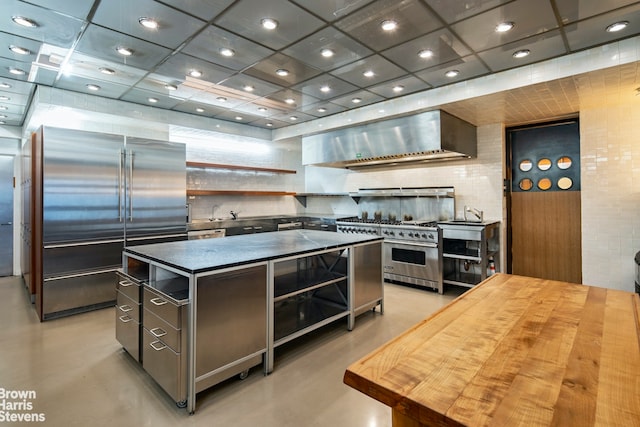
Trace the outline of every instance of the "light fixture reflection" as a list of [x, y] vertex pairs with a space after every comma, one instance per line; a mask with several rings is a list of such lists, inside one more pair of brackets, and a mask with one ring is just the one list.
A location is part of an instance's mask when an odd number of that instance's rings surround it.
[[37, 27], [38, 25], [35, 20], [21, 16], [12, 16], [12, 19], [15, 23], [24, 27], [31, 28]]
[[620, 21], [607, 26], [606, 31], [609, 32], [616, 32], [620, 31], [624, 29], [629, 25], [629, 21]]
[[275, 19], [269, 18], [265, 18], [261, 20], [261, 24], [265, 29], [272, 30], [278, 27], [278, 23]]
[[393, 20], [386, 20], [381, 23], [381, 28], [385, 31], [391, 31], [396, 29], [397, 27], [397, 22]]
[[507, 21], [508, 22], [503, 22], [498, 24], [495, 28], [495, 31], [501, 33], [509, 31], [513, 28], [515, 24], [513, 22]]

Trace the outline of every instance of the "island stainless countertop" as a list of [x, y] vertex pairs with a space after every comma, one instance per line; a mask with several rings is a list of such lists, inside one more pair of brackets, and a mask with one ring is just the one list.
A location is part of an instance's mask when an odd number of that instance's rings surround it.
[[190, 274], [264, 261], [272, 260], [286, 256], [294, 256], [321, 250], [374, 241], [382, 241], [383, 237], [375, 236], [356, 235], [310, 230], [290, 230], [277, 232], [232, 236], [221, 239], [209, 239], [191, 240], [127, 247], [123, 250], [127, 254], [141, 257], [167, 265]]

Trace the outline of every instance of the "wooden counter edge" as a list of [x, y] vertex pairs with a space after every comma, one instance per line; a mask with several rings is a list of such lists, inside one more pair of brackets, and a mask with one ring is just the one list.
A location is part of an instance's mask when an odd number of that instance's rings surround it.
[[495, 281], [505, 282], [511, 276], [500, 273], [496, 273], [482, 282], [456, 298], [421, 321], [411, 327], [396, 337], [366, 355], [357, 361], [348, 366], [343, 377], [343, 383], [388, 406], [401, 413], [410, 416], [408, 413], [408, 402], [404, 401], [404, 397], [378, 384], [376, 384], [356, 373], [359, 370], [358, 367], [364, 364], [377, 353], [385, 351], [387, 347], [391, 346], [406, 335], [421, 327], [425, 323], [438, 316], [446, 309], [458, 303], [464, 297], [475, 291], [480, 287], [488, 283]]

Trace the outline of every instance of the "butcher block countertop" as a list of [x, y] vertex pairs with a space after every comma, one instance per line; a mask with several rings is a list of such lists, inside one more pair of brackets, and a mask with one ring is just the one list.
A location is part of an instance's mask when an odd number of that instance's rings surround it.
[[637, 294], [603, 288], [504, 274], [496, 274], [464, 294], [447, 306], [349, 367], [344, 376], [344, 383], [391, 407], [394, 427], [419, 426], [640, 426], [640, 300]]

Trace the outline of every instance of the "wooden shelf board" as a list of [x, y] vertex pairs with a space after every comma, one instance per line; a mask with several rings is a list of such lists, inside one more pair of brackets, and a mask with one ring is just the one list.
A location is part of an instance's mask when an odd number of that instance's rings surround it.
[[223, 195], [246, 196], [294, 196], [297, 194], [295, 192], [273, 191], [264, 191], [242, 190], [191, 190], [187, 189], [187, 196], [202, 196]]
[[187, 167], [196, 168], [209, 168], [220, 169], [237, 170], [241, 170], [261, 172], [275, 173], [282, 174], [294, 174], [298, 173], [294, 170], [284, 169], [268, 168], [248, 166], [234, 165], [220, 164], [200, 162], [187, 161], [186, 164]]

